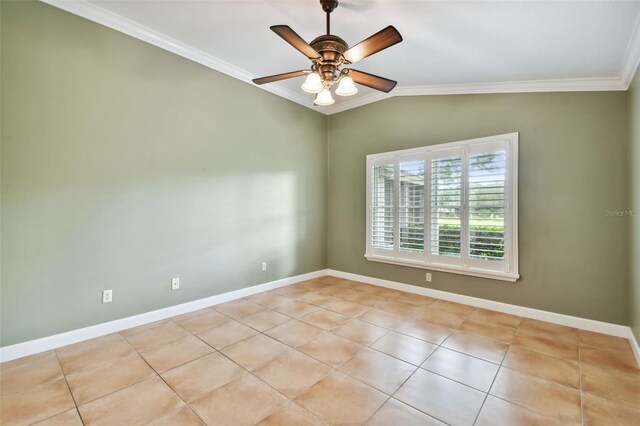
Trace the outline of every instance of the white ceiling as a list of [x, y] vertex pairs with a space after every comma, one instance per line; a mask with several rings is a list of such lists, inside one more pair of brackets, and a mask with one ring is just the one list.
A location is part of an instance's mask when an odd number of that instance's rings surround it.
[[[358, 63], [354, 68], [396, 80], [399, 84], [390, 95], [578, 90], [626, 90], [640, 57], [639, 1], [430, 1], [350, 0], [341, 3], [332, 15], [332, 32], [353, 45], [388, 25], [394, 25], [404, 37], [403, 42]], [[270, 25], [287, 24], [308, 41], [324, 33], [325, 17], [317, 0], [278, 1], [274, 0], [118, 0], [43, 0], [48, 3], [124, 32], [246, 81], [252, 78], [307, 68], [310, 61], [269, 30]], [[312, 108], [313, 95], [301, 92], [302, 77], [261, 87]], [[320, 109], [326, 113], [333, 113], [384, 98], [383, 94], [360, 86], [360, 94], [347, 98], [336, 97], [336, 105]]]

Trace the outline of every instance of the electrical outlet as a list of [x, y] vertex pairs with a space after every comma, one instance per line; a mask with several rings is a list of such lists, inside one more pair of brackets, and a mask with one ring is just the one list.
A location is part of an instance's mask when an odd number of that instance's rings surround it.
[[261, 267], [262, 271], [266, 271], [267, 269], [267, 262], [262, 262], [262, 263]]
[[432, 282], [432, 274], [430, 273], [426, 273], [426, 281], [428, 282]]
[[172, 290], [176, 290], [180, 288], [180, 282], [178, 277], [174, 278], [172, 278], [171, 283], [171, 288]]
[[112, 290], [110, 289], [108, 290], [103, 290], [102, 295], [102, 303], [108, 303], [112, 302]]

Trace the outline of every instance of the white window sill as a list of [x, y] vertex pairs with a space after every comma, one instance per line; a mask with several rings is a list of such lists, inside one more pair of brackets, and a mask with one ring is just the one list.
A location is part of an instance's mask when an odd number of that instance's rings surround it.
[[505, 281], [515, 282], [519, 279], [520, 275], [516, 273], [469, 268], [463, 268], [450, 265], [428, 263], [421, 261], [415, 261], [382, 256], [377, 255], [365, 254], [365, 258], [370, 261], [378, 262], [424, 269], [458, 274]]

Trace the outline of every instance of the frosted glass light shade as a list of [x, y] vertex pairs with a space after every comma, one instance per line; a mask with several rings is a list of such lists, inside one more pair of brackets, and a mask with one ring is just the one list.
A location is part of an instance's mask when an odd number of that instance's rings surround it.
[[310, 73], [301, 87], [305, 92], [312, 93], [320, 93], [324, 88], [321, 79], [319, 75], [315, 73]]
[[331, 105], [335, 102], [331, 95], [331, 94], [330, 90], [325, 89], [317, 95], [314, 101], [314, 105], [325, 106]]
[[352, 78], [348, 77], [343, 77], [340, 81], [339, 86], [335, 93], [340, 96], [348, 96], [355, 95], [358, 91], [357, 87], [354, 84]]

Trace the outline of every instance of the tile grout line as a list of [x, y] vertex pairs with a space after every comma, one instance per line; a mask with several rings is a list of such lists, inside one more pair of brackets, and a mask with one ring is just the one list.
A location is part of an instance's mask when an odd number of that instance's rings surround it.
[[[575, 389], [560, 383], [554, 382], [535, 375], [531, 375], [522, 371], [508, 367], [509, 366], [504, 365], [504, 361], [509, 351], [513, 345], [513, 343], [509, 343], [509, 348], [503, 357], [498, 371], [487, 394], [487, 396], [483, 402], [483, 407], [490, 394], [493, 397], [514, 405], [523, 409], [541, 416], [545, 418], [552, 419], [553, 417], [543, 413], [541, 413], [531, 408], [495, 395], [491, 394], [491, 390], [499, 373], [503, 369], [512, 370], [518, 373], [533, 377], [538, 380], [548, 381], [548, 382], [571, 389], [575, 390]], [[564, 360], [563, 358], [560, 358], [536, 351], [532, 349], [525, 348], [525, 349], [557, 359]], [[516, 327], [516, 334], [520, 327], [520, 322]], [[476, 418], [477, 420], [482, 409], [482, 407]], [[519, 344], [514, 346], [519, 347]], [[579, 343], [577, 343], [578, 347], [579, 349]]]
[[[154, 377], [149, 377], [142, 380], [138, 381], [123, 388], [112, 391], [91, 400], [89, 400], [79, 405], [85, 405], [91, 403], [100, 399], [111, 395], [120, 391], [136, 385], [151, 379]], [[100, 368], [102, 366], [98, 366], [81, 371], [75, 373], [71, 373], [70, 375], [80, 373], [86, 372]], [[133, 348], [132, 348], [141, 359], [146, 363], [146, 360]], [[107, 365], [114, 364], [120, 360], [115, 360], [102, 365]], [[151, 367], [152, 372], [156, 375], [160, 375]], [[71, 394], [73, 398], [73, 394], [71, 391], [70, 386], [69, 388]], [[76, 402], [76, 406], [79, 411], [79, 407]], [[125, 342], [128, 344], [130, 342]], [[74, 402], [75, 404], [75, 397]], [[65, 377], [66, 380], [66, 374]]]
[[[206, 425], [206, 423], [191, 407], [166, 381], [149, 363], [131, 344], [124, 336], [122, 336], [127, 343], [149, 367], [165, 384], [185, 405], [202, 423]], [[130, 387], [143, 382], [152, 378], [149, 378], [123, 389], [126, 389]], [[165, 418], [174, 413], [170, 413], [165, 416], [153, 420]], [[170, 341], [166, 344], [171, 343]], [[174, 324], [176, 323], [172, 321]], [[178, 323], [177, 325], [180, 327]]]
[[[141, 352], [136, 349], [121, 332], [117, 332], [120, 336], [143, 361], [148, 365], [150, 369], [154, 372], [155, 376], [159, 377], [184, 404], [188, 409], [194, 413], [195, 416], [205, 424], [206, 424], [191, 408], [186, 401], [183, 400], [181, 396], [177, 394], [173, 388], [168, 384], [157, 370], [152, 366], [149, 363], [144, 357]], [[148, 378], [140, 381], [130, 385], [126, 387], [106, 394], [102, 396], [91, 401], [87, 401], [85, 404], [95, 401], [99, 399], [129, 388], [136, 385], [144, 382], [153, 378], [152, 376]], [[170, 318], [167, 318], [166, 320], [185, 330], [189, 334], [193, 335], [194, 334], [185, 329], [177, 323]], [[199, 357], [175, 367], [173, 368], [177, 368], [190, 362], [199, 359], [212, 354], [207, 354]], [[181, 337], [165, 343], [157, 348], [154, 348], [154, 350], [174, 342], [182, 338]], [[141, 331], [140, 334], [155, 328], [157, 327], [153, 327], [148, 330]], [[171, 413], [165, 416], [158, 419], [164, 418], [173, 413]], [[214, 354], [217, 350], [212, 347]], [[211, 347], [206, 342], [202, 342], [204, 343]]]
[[420, 370], [420, 368], [417, 368], [401, 385], [397, 388], [391, 396], [391, 398], [400, 402], [428, 416], [448, 425], [450, 424], [446, 422], [446, 421], [426, 412], [408, 402], [407, 402], [395, 397], [395, 395], [406, 383], [408, 381], [414, 376], [416, 372]]
[[384, 407], [392, 397], [387, 394], [384, 395], [387, 396], [387, 397], [381, 405], [368, 417], [366, 419], [362, 424], [365, 425], [383, 408], [381, 407]]
[[[484, 397], [483, 402], [480, 407], [477, 413], [473, 423], [474, 425], [478, 418], [486, 400], [488, 398], [489, 392], [495, 381], [500, 370], [502, 362], [504, 361], [504, 357], [506, 356], [506, 352], [493, 379], [492, 383], [486, 393], [480, 390], [465, 384], [457, 381], [453, 379], [439, 374], [423, 368], [423, 370], [428, 371], [433, 374], [435, 374], [446, 379], [478, 391], [484, 393]], [[420, 365], [412, 374], [394, 393], [394, 394], [414, 375], [431, 357], [438, 349], [442, 348], [449, 349], [441, 345], [454, 333], [451, 333], [437, 345], [437, 347]], [[456, 327], [451, 327], [452, 330], [457, 331], [465, 331], [461, 329], [461, 328], [464, 323], [478, 308], [474, 308], [470, 313], [466, 315], [462, 315], [465, 319], [459, 323]], [[412, 407], [419, 411], [424, 413], [416, 407]], [[462, 353], [465, 355], [470, 356], [472, 355]], [[431, 306], [435, 301], [427, 306]], [[484, 335], [480, 337], [486, 338]], [[442, 421], [442, 419], [436, 419]], [[461, 353], [463, 352], [455, 351]], [[481, 358], [473, 357], [479, 359]], [[430, 415], [426, 413], [424, 414]]]
[[[492, 397], [498, 399], [514, 406], [518, 407], [526, 412], [528, 412], [543, 418], [550, 421], [552, 420], [557, 423], [559, 420], [553, 416], [547, 414], [541, 413], [529, 407], [519, 404], [521, 403], [514, 402], [499, 396], [492, 394], [488, 394]], [[509, 367], [503, 367], [508, 368]]]
[[[182, 366], [190, 362], [195, 360], [200, 359], [206, 356], [211, 355], [211, 353], [200, 356], [191, 360], [178, 365], [162, 372], [157, 371], [146, 359], [142, 353], [151, 352], [173, 343], [188, 336], [179, 337], [173, 340], [166, 342], [159, 346], [154, 348], [147, 351], [139, 351], [128, 341], [127, 337], [119, 333], [118, 333], [127, 343], [147, 364], [157, 375], [163, 374], [169, 371]], [[195, 334], [185, 328], [178, 323], [174, 321], [170, 318], [166, 319], [182, 329], [190, 335], [197, 338], [216, 352], [217, 352], [217, 349], [213, 347], [206, 342], [201, 339]], [[141, 332], [142, 333], [150, 330], [146, 330]]]
[[[263, 331], [258, 330], [254, 328], [249, 325], [242, 322], [240, 318], [233, 318], [223, 312], [215, 310], [212, 306], [210, 309], [212, 309], [230, 319], [230, 320], [238, 322], [254, 330], [258, 333], [230, 344], [220, 349], [220, 350], [215, 348], [210, 345], [214, 350], [225, 358], [245, 371], [243, 375], [248, 374], [259, 380], [259, 381], [272, 389], [276, 392], [284, 397], [287, 401], [282, 404], [278, 405], [273, 411], [269, 413], [264, 417], [256, 422], [256, 424], [267, 418], [289, 402], [294, 403], [296, 402], [272, 386], [268, 383], [263, 380], [251, 371], [236, 362], [225, 354], [221, 350], [234, 345], [245, 341], [249, 339], [258, 335], [262, 335], [270, 339], [272, 339], [283, 345], [287, 347], [287, 350], [258, 368], [265, 366], [278, 358], [286, 353], [290, 352], [297, 349], [289, 346], [284, 343], [277, 340], [272, 337], [265, 334], [265, 332], [277, 327], [280, 325], [284, 325], [285, 323], [280, 324]], [[191, 400], [194, 401], [200, 398], [209, 393], [221, 388], [234, 381], [241, 377], [241, 375], [222, 385], [216, 388], [210, 389], [203, 393], [198, 395]], [[273, 312], [283, 313], [276, 311], [272, 308], [268, 308], [263, 305], [249, 301], [244, 298], [238, 300], [244, 300], [262, 307], [266, 310]], [[307, 389], [314, 385], [325, 377], [332, 373], [331, 370], [330, 372], [303, 390], [300, 394], [304, 393]], [[193, 335], [198, 338], [206, 344], [209, 344], [203, 341], [200, 337], [186, 329], [185, 330]], [[189, 403], [185, 401], [185, 404], [193, 411]], [[291, 319], [287, 322], [297, 318], [290, 317], [289, 315], [283, 314], [289, 317]], [[332, 370], [336, 370], [334, 368], [328, 365], [323, 363]], [[198, 416], [205, 425], [207, 423]], [[181, 365], [185, 365], [192, 361], [190, 361]], [[216, 326], [209, 328], [210, 329], [216, 328]], [[316, 417], [313, 413], [309, 413]], [[172, 387], [168, 384], [167, 382], [167, 386]], [[285, 301], [281, 302], [285, 304]], [[204, 356], [212, 355], [208, 354]], [[250, 314], [246, 316], [253, 315]], [[303, 409], [305, 407], [300, 407]], [[315, 361], [322, 362], [317, 360]], [[309, 355], [303, 354], [307, 356]], [[203, 357], [197, 358], [199, 359]]]
[[[410, 404], [397, 398], [393, 398], [403, 403], [430, 417], [442, 422], [446, 424], [450, 424], [443, 420], [423, 411], [417, 407]], [[419, 371], [421, 367], [419, 365], [414, 371], [393, 393], [390, 397], [394, 397], [397, 392], [415, 375], [415, 373]], [[421, 365], [425, 363], [441, 346], [442, 342], [436, 345], [438, 347], [428, 355]]]
[[[472, 386], [468, 384], [464, 383], [452, 378], [446, 376], [440, 373], [429, 370], [423, 367], [418, 367], [418, 371], [420, 369], [424, 370], [424, 371], [438, 376], [466, 387], [471, 389], [488, 395], [489, 391], [485, 391]], [[498, 372], [500, 369], [499, 367]], [[496, 375], [497, 377], [497, 372]], [[495, 380], [495, 375], [494, 378]], [[493, 385], [493, 380], [492, 383]]]
[[83, 420], [81, 415], [77, 406], [75, 408], [76, 413], [77, 411], [78, 417], [79, 417], [82, 424], [84, 426], [85, 424], [84, 420]]
[[[512, 370], [518, 373], [533, 377], [537, 379], [546, 381], [570, 388], [570, 387], [534, 375], [530, 375], [522, 371], [510, 368], [504, 364], [505, 359], [506, 359], [510, 349], [514, 346], [520, 346], [518, 345], [513, 345], [513, 339], [512, 342], [508, 344], [509, 347], [502, 358], [498, 371], [491, 384], [491, 386], [487, 392], [487, 396], [483, 402], [474, 424], [477, 422], [483, 407], [490, 395], [493, 397], [514, 405], [546, 418], [552, 419], [554, 417], [548, 416], [530, 408], [492, 394], [491, 390], [502, 369]], [[520, 321], [515, 327], [516, 331], [514, 334], [514, 340], [522, 323], [522, 317]], [[524, 348], [527, 350], [549, 356], [556, 359], [562, 359], [536, 351], [532, 349]]]
[[578, 359], [579, 381], [579, 386], [580, 408], [580, 424], [584, 426], [584, 404], [582, 380], [582, 368], [581, 349], [581, 345], [578, 341]]
[[[259, 423], [270, 416], [290, 402], [295, 403], [293, 399], [289, 398], [289, 397], [278, 390], [262, 379], [251, 371], [236, 362], [225, 354], [221, 352], [218, 352], [223, 356], [236, 365], [243, 369], [248, 374], [252, 376], [257, 379], [276, 392], [284, 397], [287, 401], [282, 404], [278, 405], [274, 410], [270, 412], [262, 418], [258, 420], [255, 424]], [[274, 361], [283, 355], [296, 349], [292, 348], [287, 345], [283, 343], [278, 341], [280, 343], [287, 347], [286, 351], [280, 354], [273, 359], [256, 368], [255, 370], [267, 365]], [[192, 400], [198, 399], [206, 394], [218, 389], [236, 380], [243, 376], [238, 376], [229, 382], [224, 384], [223, 385], [213, 389], [210, 389]], [[304, 390], [300, 394], [304, 393], [306, 390], [325, 377], [331, 373], [327, 373], [327, 374]], [[259, 333], [270, 339], [277, 340], [259, 331]], [[227, 347], [236, 344], [227, 345]], [[250, 338], [256, 336], [256, 335], [249, 337]], [[241, 341], [248, 340], [247, 339]]]
[[[286, 398], [290, 400], [288, 397], [261, 379], [252, 372], [243, 366], [239, 364], [225, 354], [221, 350], [245, 341], [260, 334], [264, 335], [272, 340], [273, 338], [257, 330], [257, 334], [252, 335], [238, 341], [225, 346], [219, 349], [217, 349], [209, 344], [203, 340], [197, 335], [190, 332], [193, 336], [199, 339], [212, 348], [214, 352], [222, 356], [246, 372], [242, 374], [249, 374], [253, 376], [270, 387], [274, 390], [282, 395]], [[210, 389], [194, 397], [191, 401], [194, 401], [209, 393], [222, 387], [243, 376], [241, 375], [234, 378], [230, 381], [222, 385], [215, 388]], [[195, 359], [187, 362], [169, 370], [165, 371], [165, 373], [174, 369], [185, 365], [193, 361], [203, 358], [213, 354], [209, 354], [202, 356]], [[233, 320], [231, 321], [242, 322], [237, 319], [232, 318], [227, 316], [228, 315], [222, 314]], [[286, 352], [284, 352], [273, 359], [275, 360]], [[289, 352], [292, 348], [287, 345], [286, 345]], [[191, 410], [191, 407], [188, 402], [184, 401], [189, 407]], [[209, 329], [218, 328], [216, 326], [209, 328]], [[265, 365], [269, 363], [274, 360], [270, 360]], [[171, 387], [168, 383], [166, 384]], [[279, 342], [280, 343], [284, 344], [285, 343]], [[248, 327], [252, 328], [249, 325]], [[265, 418], [269, 416], [267, 415]], [[207, 423], [203, 421], [203, 423]], [[185, 331], [189, 332], [188, 330]], [[277, 407], [280, 408], [280, 406]]]
[[[57, 351], [54, 349], [53, 351], [56, 358], [56, 362], [57, 362], [66, 384], [68, 392], [71, 397], [74, 404], [74, 407], [83, 425], [86, 424], [85, 423], [80, 414], [77, 403], [69, 385], [66, 374], [62, 368], [62, 366], [59, 361]], [[69, 410], [66, 410], [56, 413], [51, 416], [41, 419], [36, 422], [37, 423], [50, 419]], [[54, 380], [46, 382], [42, 384], [47, 384], [53, 382]]]
[[[429, 354], [425, 360], [419, 365], [413, 364], [401, 359], [377, 350], [369, 346], [371, 345], [362, 345], [365, 347], [353, 355], [353, 356], [346, 360], [337, 367], [335, 367], [335, 370], [343, 374], [345, 374], [349, 377], [356, 380], [361, 383], [376, 390], [381, 392], [386, 395], [389, 395], [389, 398], [392, 398], [392, 395], [400, 389], [406, 382], [411, 377], [420, 369], [422, 369], [431, 373], [452, 381], [459, 384], [472, 389], [476, 390], [480, 392], [485, 393], [485, 399], [488, 393], [468, 385], [437, 373], [432, 372], [421, 367], [423, 363], [424, 364], [438, 348], [442, 347], [442, 343], [452, 334], [448, 334], [450, 335], [443, 339], [441, 343], [437, 344], [418, 338], [417, 339], [429, 343], [434, 344], [438, 347]], [[414, 371], [393, 393], [393, 394], [389, 394], [363, 381], [358, 378], [343, 372], [340, 368], [341, 367], [352, 359], [364, 350], [364, 348], [368, 348], [384, 355], [390, 356], [398, 360], [417, 367]], [[476, 308], [466, 315], [456, 314], [452, 312], [443, 310], [439, 310], [437, 311], [450, 313], [464, 317], [465, 321], [472, 313], [476, 311]], [[380, 327], [386, 329], [387, 331], [384, 335], [372, 343], [373, 344], [387, 335], [393, 331], [395, 331], [399, 326], [393, 329], [389, 329], [385, 327]], [[484, 360], [480, 358], [454, 350], [453, 351], [485, 361], [490, 362], [493, 364], [497, 364], [490, 361]], [[437, 301], [437, 299], [431, 303], [427, 305], [414, 305], [418, 308], [426, 308]], [[453, 330], [460, 330], [461, 325], [465, 322], [462, 320], [456, 328], [450, 328]], [[404, 317], [404, 315], [399, 315], [395, 313], [387, 311], [381, 309], [386, 312], [397, 316]], [[413, 406], [413, 408], [433, 418], [433, 416], [420, 410]], [[331, 331], [339, 327], [335, 327], [334, 329], [328, 330], [322, 330], [330, 333], [337, 335]], [[356, 317], [352, 317], [351, 319], [357, 319], [363, 315], [367, 313], [365, 312]], [[373, 306], [367, 312], [373, 309], [380, 309], [379, 306]], [[403, 333], [399, 332], [399, 333], [412, 338], [416, 338], [413, 336], [407, 335]], [[319, 310], [320, 309], [330, 310], [325, 307], [319, 306]], [[426, 321], [427, 322], [438, 326], [442, 326], [441, 324], [433, 323]], [[414, 319], [418, 313], [416, 313], [410, 317]], [[347, 338], [349, 340], [355, 343], [362, 344], [360, 343]], [[397, 295], [396, 297], [402, 297], [402, 295]], [[387, 298], [389, 300], [395, 300], [395, 298], [391, 299]], [[408, 302], [401, 302], [406, 303], [411, 304]], [[345, 338], [344, 336], [337, 336]], [[315, 290], [309, 290], [313, 292]], [[301, 301], [303, 300], [297, 299], [295, 299]], [[356, 303], [355, 301], [350, 303]], [[478, 336], [484, 338], [484, 336]], [[342, 299], [348, 301], [350, 300]], [[403, 323], [407, 322], [405, 320]], [[502, 341], [498, 343], [503, 343]], [[444, 349], [449, 349], [448, 347]], [[375, 323], [374, 325], [378, 326]], [[321, 362], [323, 361], [317, 360]], [[319, 305], [314, 305], [317, 306]], [[434, 308], [429, 308], [432, 309]], [[504, 360], [504, 355], [503, 358]], [[495, 376], [494, 379], [495, 381]], [[379, 407], [380, 408], [383, 406]]]
[[[379, 406], [378, 409], [367, 419], [369, 420], [381, 409], [388, 400], [392, 398], [392, 394], [389, 394], [363, 381], [356, 377], [350, 375], [350, 374], [343, 372], [340, 368], [366, 349], [373, 350], [383, 355], [392, 356], [376, 350], [370, 347], [371, 344], [373, 344], [395, 330], [393, 329], [389, 329], [385, 327], [381, 327], [373, 323], [372, 325], [385, 329], [386, 333], [384, 335], [377, 339], [369, 345], [364, 345], [360, 343], [340, 335], [333, 333], [333, 331], [340, 326], [340, 325], [328, 330], [320, 329], [324, 332], [332, 334], [335, 336], [343, 338], [360, 345], [363, 347], [359, 351], [355, 353], [350, 357], [335, 367], [325, 363], [324, 362], [313, 357], [310, 357], [315, 360], [329, 367], [332, 371], [328, 373], [322, 378], [312, 384], [303, 390], [299, 395], [301, 395], [313, 386], [328, 376], [337, 372], [343, 374], [352, 379], [366, 386], [384, 394], [387, 398], [384, 403]], [[414, 371], [404, 382], [394, 391], [394, 393], [421, 367], [419, 365], [417, 366], [395, 357], [393, 358], [411, 365], [416, 367]], [[362, 315], [377, 307], [371, 306], [367, 311], [355, 317], [350, 317], [346, 322], [352, 319], [358, 319]], [[327, 311], [335, 312], [326, 307], [314, 305], [320, 309], [329, 310]], [[305, 353], [300, 351], [296, 348], [291, 348], [307, 356], [310, 356]], [[433, 416], [418, 410], [428, 416], [433, 418]], [[309, 303], [303, 301], [300, 299], [293, 299], [305, 303]], [[350, 302], [351, 301], [341, 298], [344, 301]], [[290, 399], [290, 401], [295, 403], [294, 399]], [[304, 323], [315, 327], [313, 324]], [[426, 358], [428, 359], [435, 350]], [[272, 337], [265, 334], [265, 336], [272, 338]], [[315, 290], [308, 290], [312, 292]], [[300, 321], [305, 322], [299, 319], [297, 319]], [[394, 299], [388, 299], [391, 300], [396, 300]], [[352, 303], [358, 303], [356, 302], [351, 302]], [[396, 313], [392, 315], [397, 315]], [[426, 343], [431, 343], [430, 341]], [[259, 379], [261, 378], [255, 376]], [[249, 373], [253, 374], [252, 372]], [[401, 296], [396, 296], [399, 297]], [[387, 312], [389, 311], [384, 311]], [[345, 314], [340, 314], [343, 315]], [[365, 322], [367, 321], [362, 321]]]
[[[486, 402], [490, 394], [492, 388], [503, 366], [502, 367], [502, 362], [501, 362], [492, 381], [490, 386], [485, 394], [483, 401], [480, 407], [472, 424], [475, 426], [478, 420]], [[505, 355], [506, 357], [506, 352]], [[504, 357], [503, 360], [504, 362]]]

